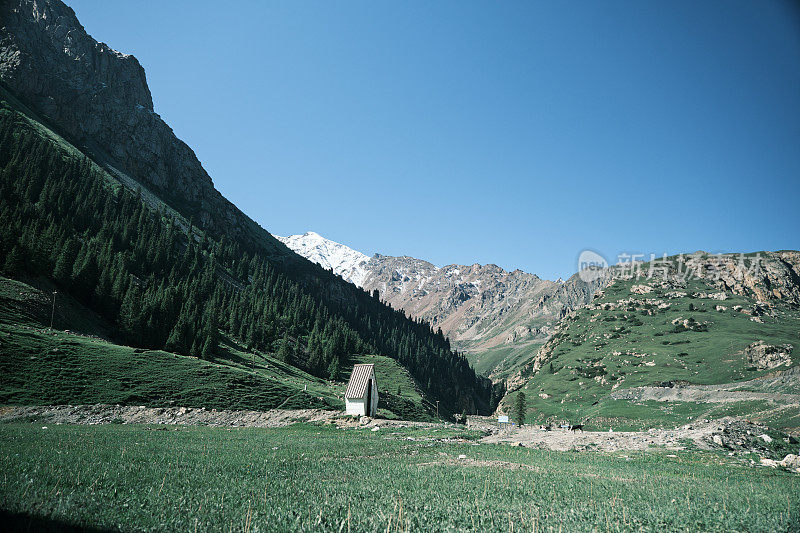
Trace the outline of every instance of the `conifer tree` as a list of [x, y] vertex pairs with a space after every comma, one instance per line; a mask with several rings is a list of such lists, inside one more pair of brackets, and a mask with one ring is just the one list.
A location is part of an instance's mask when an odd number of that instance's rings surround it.
[[19, 250], [19, 247], [15, 245], [8, 254], [4, 261], [3, 268], [4, 273], [11, 275], [17, 274], [22, 271], [23, 263], [22, 256]]
[[514, 418], [519, 426], [523, 426], [525, 424], [526, 410], [527, 410], [525, 392], [519, 391], [515, 399], [514, 408]]
[[340, 357], [336, 356], [332, 358], [328, 368], [329, 379], [333, 381], [338, 381], [339, 377], [340, 369]]
[[291, 352], [292, 350], [287, 332], [283, 337], [280, 344], [277, 356], [282, 362], [290, 363], [291, 359]]
[[55, 280], [62, 283], [69, 283], [77, 254], [77, 247], [75, 241], [69, 238], [64, 244], [56, 261], [53, 273]]

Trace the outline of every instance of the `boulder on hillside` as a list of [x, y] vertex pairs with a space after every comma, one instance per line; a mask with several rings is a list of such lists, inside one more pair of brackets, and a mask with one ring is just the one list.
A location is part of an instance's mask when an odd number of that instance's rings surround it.
[[783, 366], [791, 366], [792, 362], [790, 355], [793, 349], [792, 344], [770, 345], [760, 340], [751, 344], [744, 349], [744, 354], [749, 362], [759, 370], [769, 370]]
[[787, 454], [778, 464], [783, 467], [796, 472], [800, 473], [800, 456], [793, 454]]
[[636, 294], [646, 294], [652, 292], [652, 287], [648, 285], [644, 285], [643, 284], [639, 285], [634, 285], [630, 288], [630, 292]]

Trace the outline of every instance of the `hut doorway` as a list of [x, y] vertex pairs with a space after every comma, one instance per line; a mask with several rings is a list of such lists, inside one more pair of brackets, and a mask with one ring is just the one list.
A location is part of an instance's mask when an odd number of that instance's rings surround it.
[[374, 417], [374, 413], [372, 407], [372, 390], [373, 384], [372, 379], [369, 379], [367, 385], [367, 391], [365, 409], [367, 416]]

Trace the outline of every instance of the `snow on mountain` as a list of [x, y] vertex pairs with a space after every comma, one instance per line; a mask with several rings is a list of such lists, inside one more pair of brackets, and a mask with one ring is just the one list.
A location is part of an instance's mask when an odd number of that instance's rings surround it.
[[568, 312], [589, 302], [597, 287], [588, 285], [575, 276], [566, 281], [548, 281], [520, 270], [508, 272], [496, 265], [448, 265], [439, 267], [427, 261], [407, 256], [385, 256], [378, 253], [371, 257], [339, 243], [326, 239], [313, 231], [304, 234], [277, 238], [297, 253], [333, 272], [369, 292], [378, 290], [381, 300], [413, 317], [425, 320], [435, 328], [441, 328], [456, 348], [467, 353], [469, 357], [488, 349], [517, 347], [523, 350], [542, 342], [552, 333], [554, 325]]
[[282, 242], [298, 254], [325, 268], [329, 269], [349, 282], [361, 287], [367, 273], [365, 266], [369, 260], [369, 256], [336, 242], [329, 240], [310, 230], [302, 235], [294, 235], [287, 237], [275, 236]]

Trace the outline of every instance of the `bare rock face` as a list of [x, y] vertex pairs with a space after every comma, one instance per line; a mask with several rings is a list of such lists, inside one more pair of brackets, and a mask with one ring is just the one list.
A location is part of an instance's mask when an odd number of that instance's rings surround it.
[[16, 0], [5, 3], [1, 13], [3, 21], [0, 62], [0, 77], [15, 93], [23, 98], [47, 119], [63, 128], [67, 134], [80, 141], [91, 139], [135, 176], [141, 178], [158, 190], [174, 187], [190, 201], [201, 200], [204, 188], [213, 188], [210, 178], [202, 168], [189, 147], [177, 139], [167, 124], [155, 113], [144, 70], [135, 57], [115, 51], [103, 43], [98, 43], [87, 34], [70, 8], [58, 0]]
[[710, 281], [720, 289], [741, 295], [752, 296], [761, 301], [767, 301], [777, 299], [800, 305], [800, 251], [774, 251], [769, 251], [743, 256], [736, 254], [714, 255], [696, 253], [686, 257], [685, 266], [691, 274]]
[[793, 454], [787, 454], [779, 463], [779, 465], [790, 470], [795, 472], [800, 473], [800, 456]]
[[593, 294], [603, 281], [587, 284], [575, 276], [564, 283], [544, 280], [535, 275], [518, 270], [509, 272], [496, 265], [452, 265], [437, 267], [429, 262], [409, 257], [392, 257], [376, 254], [365, 265], [367, 273], [360, 285], [367, 290], [378, 290], [383, 300], [415, 317], [424, 319], [443, 331], [460, 350], [478, 350], [522, 342], [543, 341], [549, 337], [555, 324], [570, 311], [591, 301]]
[[[99, 163], [117, 168], [174, 205], [179, 206], [199, 225], [239, 236], [255, 229], [255, 224], [216, 191], [210, 178], [191, 149], [174, 135], [170, 127], [155, 113], [144, 70], [135, 57], [114, 50], [88, 35], [77, 19], [73, 10], [59, 0], [8, 0], [0, 3], [0, 80], [22, 101], [76, 144], [94, 156]], [[266, 242], [280, 254], [289, 253], [284, 247], [275, 242]]]
[[746, 347], [744, 351], [747, 360], [755, 366], [759, 370], [768, 370], [784, 366], [791, 366], [791, 359], [790, 355], [793, 349], [792, 344], [773, 345], [769, 345], [762, 341], [757, 341]]

